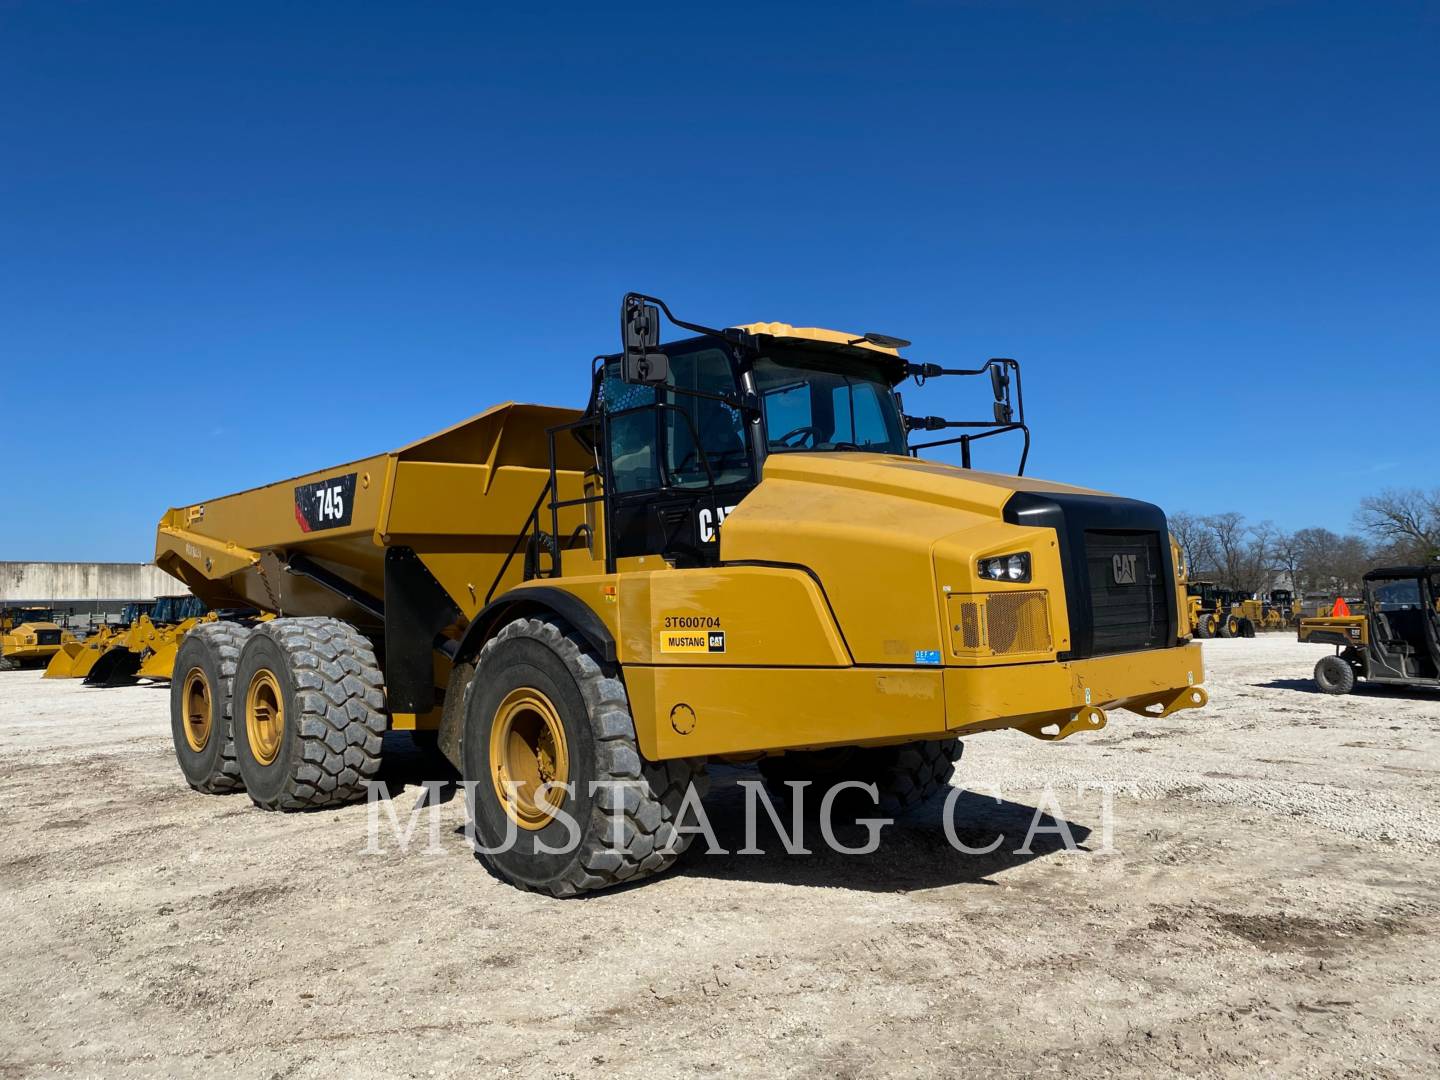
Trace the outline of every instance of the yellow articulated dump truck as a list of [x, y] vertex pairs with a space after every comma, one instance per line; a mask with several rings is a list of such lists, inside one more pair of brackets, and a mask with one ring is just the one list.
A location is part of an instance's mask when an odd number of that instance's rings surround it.
[[[388, 729], [429, 732], [472, 787], [475, 833], [495, 873], [521, 887], [566, 896], [639, 878], [667, 868], [690, 840], [681, 812], [703, 785], [706, 759], [757, 760], [766, 779], [873, 783], [883, 810], [904, 811], [948, 786], [964, 735], [1011, 727], [1050, 741], [1103, 727], [1112, 708], [1160, 716], [1205, 704], [1199, 646], [1190, 644], [1164, 514], [1155, 506], [1069, 486], [968, 469], [973, 441], [1013, 432], [1028, 447], [1018, 364], [1005, 358], [968, 370], [908, 362], [898, 339], [768, 323], [717, 329], [677, 320], [660, 300], [629, 293], [621, 304], [621, 353], [597, 358], [584, 410], [507, 403], [396, 451], [167, 511], [158, 528], [156, 561], [214, 609], [251, 607], [276, 618], [250, 627], [222, 619], [196, 627], [181, 644], [172, 682], [172, 734], [183, 775], [201, 792], [245, 789], [260, 808], [295, 811], [363, 798]], [[991, 418], [958, 421], [903, 415], [898, 385], [950, 375], [988, 376], [995, 399]], [[959, 447], [960, 468], [916, 456], [941, 444]], [[661, 345], [662, 314], [688, 335]]]
[[47, 663], [64, 648], [77, 642], [75, 635], [58, 624], [55, 613], [51, 608], [28, 607], [12, 607], [0, 611], [0, 670], [13, 670], [31, 664]]

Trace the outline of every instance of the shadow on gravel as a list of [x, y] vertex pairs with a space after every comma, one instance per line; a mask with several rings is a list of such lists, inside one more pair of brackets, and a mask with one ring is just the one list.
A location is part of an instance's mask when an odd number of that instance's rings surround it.
[[1438, 694], [1432, 689], [1421, 687], [1409, 687], [1386, 684], [1369, 683], [1363, 680], [1357, 681], [1350, 695], [1329, 695], [1322, 693], [1312, 679], [1275, 679], [1267, 682], [1254, 684], [1258, 688], [1265, 688], [1298, 691], [1324, 697], [1343, 696], [1385, 698], [1406, 698], [1420, 700], [1435, 700]]
[[395, 799], [401, 796], [407, 788], [414, 788], [416, 797], [426, 781], [443, 781], [439, 802], [448, 804], [459, 792], [456, 782], [460, 779], [459, 774], [437, 748], [417, 740], [411, 732], [387, 731], [384, 735], [380, 768], [374, 779], [387, 785], [389, 797]]
[[[1037, 820], [1035, 806], [994, 799], [991, 795], [963, 792], [954, 800], [952, 817], [956, 839], [972, 850], [995, 849], [985, 854], [972, 854], [952, 846], [944, 827], [945, 799], [941, 797], [883, 827], [878, 848], [871, 854], [847, 854], [832, 850], [823, 837], [814, 807], [808, 808], [803, 839], [811, 854], [789, 854], [763, 807], [758, 810], [756, 844], [764, 853], [752, 855], [736, 854], [748, 844], [745, 834], [745, 792], [735, 781], [760, 778], [755, 770], [712, 765], [712, 791], [703, 804], [720, 845], [730, 854], [707, 854], [705, 837], [698, 835], [675, 871], [679, 875], [714, 879], [891, 892], [920, 890], [960, 884], [984, 884], [1001, 871], [1064, 851], [1064, 838], [1052, 831], [1057, 823], [1046, 814], [1039, 815], [1037, 833], [1024, 853], [1026, 837]], [[837, 813], [833, 831], [838, 843], [857, 848], [866, 845], [870, 833], [863, 824], [845, 824]], [[1072, 822], [1066, 822], [1076, 845], [1083, 848], [1092, 830]], [[788, 831], [792, 822], [788, 806], [776, 799], [776, 810]]]

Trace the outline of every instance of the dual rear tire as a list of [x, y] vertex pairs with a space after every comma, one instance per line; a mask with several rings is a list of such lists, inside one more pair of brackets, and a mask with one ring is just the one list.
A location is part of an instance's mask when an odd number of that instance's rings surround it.
[[278, 619], [252, 628], [223, 621], [202, 625], [186, 636], [177, 655], [171, 692], [172, 738], [182, 773], [195, 790], [215, 794], [245, 789], [257, 806], [270, 810], [313, 809], [343, 804], [365, 797], [365, 782], [378, 772], [382, 737], [386, 726], [382, 676], [369, 641], [347, 623], [329, 618]]

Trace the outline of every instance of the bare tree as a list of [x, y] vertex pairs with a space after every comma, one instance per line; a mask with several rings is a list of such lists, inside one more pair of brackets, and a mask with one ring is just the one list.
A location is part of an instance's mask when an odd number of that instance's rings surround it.
[[1236, 588], [1249, 593], [1258, 593], [1268, 590], [1273, 581], [1275, 573], [1275, 548], [1279, 532], [1271, 521], [1264, 521], [1248, 528], [1241, 569], [1241, 577], [1231, 584]]
[[1288, 580], [1288, 587], [1298, 594], [1302, 592], [1301, 578], [1304, 561], [1304, 549], [1299, 533], [1282, 533], [1276, 535], [1273, 546], [1274, 556], [1274, 566], [1277, 572], [1284, 575]]
[[1302, 592], [1310, 591], [1336, 595], [1358, 591], [1361, 578], [1373, 559], [1371, 551], [1359, 536], [1342, 536], [1322, 527], [1298, 530], [1293, 539], [1299, 549], [1300, 561], [1300, 582], [1296, 585]]
[[1363, 498], [1355, 522], [1376, 540], [1389, 548], [1395, 561], [1414, 562], [1428, 562], [1440, 555], [1440, 487], [1431, 491], [1387, 489], [1379, 495]]
[[1241, 588], [1241, 579], [1246, 577], [1246, 546], [1248, 531], [1244, 516], [1237, 512], [1227, 512], [1210, 516], [1203, 519], [1214, 549], [1215, 567], [1222, 579], [1222, 584], [1231, 588]]
[[1189, 574], [1193, 578], [1212, 566], [1214, 562], [1212, 538], [1202, 518], [1182, 510], [1169, 516], [1168, 521], [1171, 534], [1182, 549]]

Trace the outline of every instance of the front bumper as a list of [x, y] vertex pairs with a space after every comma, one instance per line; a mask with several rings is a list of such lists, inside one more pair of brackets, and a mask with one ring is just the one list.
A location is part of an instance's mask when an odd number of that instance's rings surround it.
[[979, 668], [949, 668], [944, 672], [947, 727], [959, 734], [1013, 727], [1041, 739], [1059, 739], [1082, 730], [1097, 730], [1106, 724], [1105, 710], [1121, 708], [1134, 713], [1159, 717], [1204, 705], [1209, 698], [1200, 686], [1204, 675], [1201, 645], [1194, 643], [1179, 647], [1110, 655], [1082, 660]]
[[784, 668], [627, 666], [626, 681], [642, 752], [650, 761], [687, 756], [740, 755], [844, 745], [878, 745], [1015, 727], [1040, 739], [1055, 739], [1105, 726], [1107, 709], [1119, 708], [1159, 717], [1206, 703], [1200, 645], [1191, 645], [1075, 661], [960, 668]]

